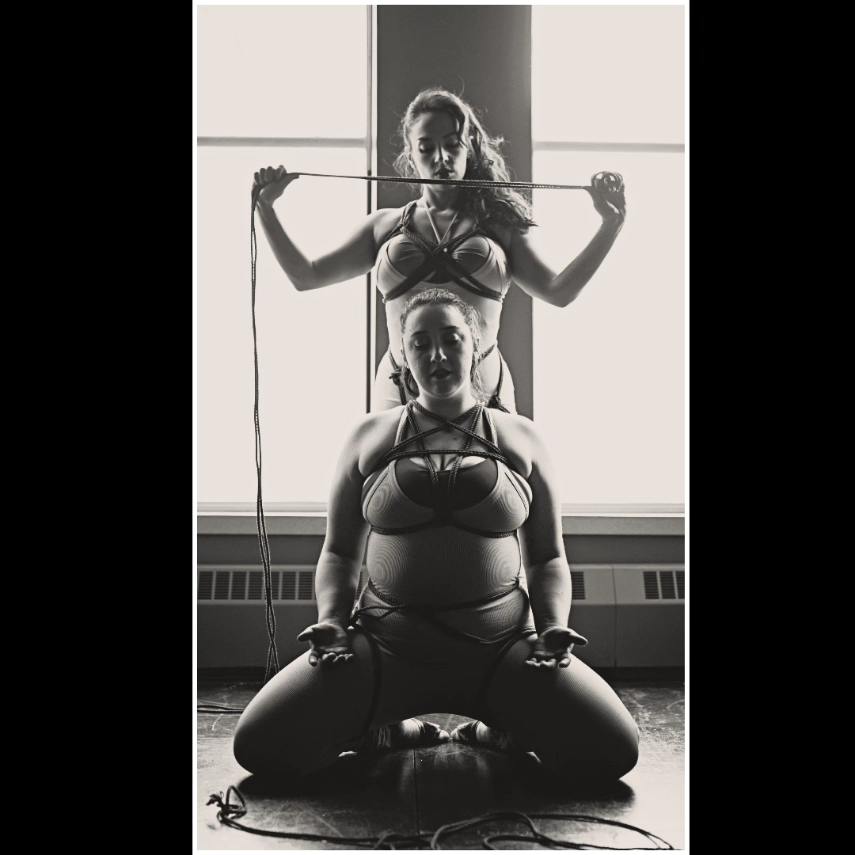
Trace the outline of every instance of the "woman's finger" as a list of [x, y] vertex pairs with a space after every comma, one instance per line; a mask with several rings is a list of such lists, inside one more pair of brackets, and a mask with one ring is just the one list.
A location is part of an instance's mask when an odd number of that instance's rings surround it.
[[311, 667], [316, 667], [318, 662], [318, 658], [316, 654], [310, 652], [308, 660]]

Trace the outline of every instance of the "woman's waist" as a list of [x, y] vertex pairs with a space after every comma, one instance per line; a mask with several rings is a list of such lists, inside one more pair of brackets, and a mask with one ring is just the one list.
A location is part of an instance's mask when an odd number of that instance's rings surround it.
[[473, 640], [467, 636], [473, 633], [484, 641], [501, 640], [532, 622], [527, 594], [522, 585], [516, 584], [473, 600], [460, 600], [449, 602], [421, 602], [410, 599], [404, 600], [377, 587], [370, 578], [359, 601], [358, 616], [366, 621], [372, 632], [398, 637], [409, 637], [416, 641], [425, 635], [466, 642]]
[[433, 610], [415, 607], [392, 609], [381, 596], [368, 589], [364, 592], [354, 619], [364, 631], [368, 632], [385, 653], [428, 666], [453, 669], [451, 679], [443, 684], [450, 690], [454, 689], [456, 677], [465, 664], [473, 677], [470, 688], [475, 691], [482, 681], [476, 676], [485, 674], [498, 654], [510, 643], [535, 631], [527, 598], [521, 589], [512, 590], [506, 595], [483, 605], [452, 609], [443, 608]]
[[402, 534], [383, 534], [372, 530], [369, 537], [366, 552], [367, 574], [379, 591], [395, 600], [429, 604], [447, 604], [477, 600], [514, 587], [522, 569], [520, 546], [517, 537], [488, 537], [467, 532], [452, 526], [424, 528]]
[[417, 589], [407, 586], [391, 584], [382, 576], [374, 576], [369, 571], [363, 596], [389, 608], [440, 613], [484, 610], [504, 599], [515, 596], [526, 589], [518, 577], [490, 587], [443, 590], [436, 583]]

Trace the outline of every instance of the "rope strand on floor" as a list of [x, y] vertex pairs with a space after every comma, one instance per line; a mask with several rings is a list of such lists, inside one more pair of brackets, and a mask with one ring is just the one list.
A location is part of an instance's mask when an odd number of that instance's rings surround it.
[[[494, 843], [511, 841], [536, 843], [546, 847], [564, 849], [604, 849], [616, 851], [674, 849], [667, 841], [653, 833], [627, 823], [581, 814], [564, 814], [560, 813], [528, 814], [521, 812], [501, 812], [485, 814], [440, 826], [436, 831], [415, 835], [404, 834], [388, 830], [375, 837], [353, 837], [327, 834], [317, 834], [254, 828], [237, 821], [247, 814], [246, 801], [236, 786], [230, 786], [225, 793], [210, 794], [207, 805], [215, 804], [218, 808], [217, 819], [226, 826], [261, 836], [352, 845], [362, 848], [380, 849], [385, 848], [392, 849], [399, 848], [394, 844], [406, 844], [405, 848], [426, 848], [432, 850], [441, 850], [440, 842], [451, 835], [491, 822], [510, 821], [526, 824], [531, 834], [527, 836], [516, 834], [493, 834], [483, 838], [483, 848], [495, 850]], [[581, 822], [620, 828], [640, 834], [649, 840], [654, 846], [620, 847], [578, 842], [555, 838], [538, 830], [534, 823], [535, 819]], [[230, 801], [233, 793], [238, 801]]]

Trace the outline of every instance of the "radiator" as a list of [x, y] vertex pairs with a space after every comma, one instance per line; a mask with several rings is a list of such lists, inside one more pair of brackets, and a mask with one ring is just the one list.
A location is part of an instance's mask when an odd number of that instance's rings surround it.
[[[571, 564], [573, 596], [570, 625], [590, 640], [587, 646], [574, 648], [574, 654], [593, 667], [667, 667], [684, 665], [684, 568], [682, 564], [594, 565]], [[264, 666], [268, 644], [262, 571], [255, 567], [200, 565], [197, 580], [197, 664], [199, 668], [244, 668]], [[308, 649], [295, 635], [316, 620], [317, 612], [313, 589], [314, 565], [272, 565], [271, 570], [277, 644], [281, 664], [285, 664]]]

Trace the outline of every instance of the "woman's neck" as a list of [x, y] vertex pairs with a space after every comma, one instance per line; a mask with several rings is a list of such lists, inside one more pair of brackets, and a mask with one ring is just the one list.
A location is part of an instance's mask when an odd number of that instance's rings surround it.
[[450, 397], [435, 398], [421, 390], [417, 402], [425, 409], [435, 414], [448, 419], [454, 419], [476, 406], [477, 400], [470, 389]]
[[421, 199], [422, 203], [428, 207], [437, 211], [456, 210], [459, 208], [459, 192], [457, 187], [433, 187], [425, 184]]

